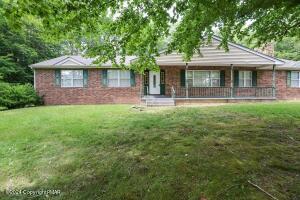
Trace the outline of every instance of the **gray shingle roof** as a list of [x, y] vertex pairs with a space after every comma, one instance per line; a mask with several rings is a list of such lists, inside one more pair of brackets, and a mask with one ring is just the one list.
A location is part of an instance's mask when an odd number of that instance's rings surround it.
[[280, 66], [280, 69], [295, 69], [300, 70], [300, 61], [296, 61], [290, 60], [282, 59], [285, 63], [284, 65]]
[[[195, 54], [188, 63], [189, 66], [230, 66], [231, 64], [234, 66], [259, 67], [265, 67], [274, 65], [282, 65], [285, 63], [281, 60], [256, 51], [248, 48], [244, 46], [230, 42], [228, 44], [229, 51], [225, 51], [225, 50], [219, 47], [221, 42], [221, 38], [213, 36], [211, 44], [207, 45], [200, 46], [200, 51], [202, 55]], [[158, 57], [156, 57], [156, 61], [158, 65], [179, 66], [177, 65], [185, 66], [186, 63], [183, 58], [183, 54], [177, 53], [171, 53], [169, 54], [162, 54]]]
[[[203, 56], [194, 55], [188, 65], [203, 66], [226, 66], [232, 64], [238, 66], [245, 66], [264, 67], [261, 69], [269, 69], [273, 64], [277, 65], [276, 69], [283, 70], [300, 70], [300, 61], [295, 61], [289, 60], [279, 59], [260, 53], [248, 48], [241, 45], [229, 42], [230, 51], [226, 52], [223, 50], [218, 48], [221, 38], [214, 36], [212, 44], [209, 46], [205, 46], [200, 48]], [[31, 68], [83, 68], [81, 67], [94, 68], [100, 65], [92, 63], [97, 59], [93, 58], [87, 58], [83, 56], [79, 55], [66, 55], [34, 64], [30, 65]], [[162, 54], [158, 57], [156, 57], [156, 61], [158, 65], [171, 65], [169, 66], [185, 65], [181, 54], [172, 53], [170, 54]], [[130, 65], [137, 57], [135, 56], [125, 56], [125, 65]], [[101, 64], [101, 67], [112, 67], [111, 61]], [[118, 64], [120, 62], [121, 56], [116, 58]]]

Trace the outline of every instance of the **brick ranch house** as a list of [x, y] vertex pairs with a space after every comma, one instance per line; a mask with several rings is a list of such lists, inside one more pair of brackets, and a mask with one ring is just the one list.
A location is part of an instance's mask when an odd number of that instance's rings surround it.
[[[248, 100], [253, 101], [284, 99], [300, 99], [300, 67], [299, 62], [291, 61], [284, 61], [231, 42], [229, 44], [229, 53], [223, 50], [218, 48], [221, 38], [214, 36], [211, 44], [200, 48], [202, 56], [194, 55], [190, 62], [184, 62], [181, 55], [176, 53], [168, 54], [163, 54], [155, 59], [160, 68], [160, 71], [145, 71], [144, 74], [137, 74], [132, 71], [113, 68], [111, 62], [105, 63], [100, 66], [93, 64], [93, 59], [87, 58], [80, 56], [63, 56], [42, 62], [34, 64], [30, 66], [34, 71], [34, 86], [39, 95], [43, 97], [46, 105], [65, 104], [81, 104], [142, 103], [151, 104], [159, 103], [173, 104], [189, 102], [207, 102], [220, 101], [231, 102]], [[125, 63], [129, 66], [136, 58], [132, 56], [127, 56]]]

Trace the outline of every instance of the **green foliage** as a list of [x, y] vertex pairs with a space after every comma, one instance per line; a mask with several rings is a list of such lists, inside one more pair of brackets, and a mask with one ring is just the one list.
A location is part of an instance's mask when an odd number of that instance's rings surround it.
[[275, 48], [275, 55], [280, 58], [288, 59], [297, 61], [300, 60], [300, 38], [292, 37], [289, 37], [285, 38], [281, 41], [276, 43]]
[[[41, 28], [37, 26], [30, 20], [24, 21], [21, 29], [15, 30], [11, 27], [9, 27], [5, 18], [1, 17], [0, 20], [0, 72], [2, 75], [4, 81], [12, 83], [33, 83], [33, 73], [29, 66], [31, 64], [44, 60], [56, 57], [60, 54], [61, 49], [59, 45], [47, 42], [45, 42], [45, 39], [41, 38]], [[3, 9], [0, 5], [0, 14], [2, 14]]]
[[207, 42], [205, 36], [211, 37], [215, 28], [223, 38], [221, 46], [227, 50], [227, 41], [236, 37], [240, 40], [251, 33], [251, 37], [256, 39], [257, 47], [271, 40], [279, 40], [287, 36], [299, 36], [300, 14], [300, 6], [297, 0], [269, 1], [253, 0], [254, 1], [228, 0], [208, 0], [190, 1], [174, 0], [152, 1], [145, 0], [133, 1], [101, 1], [97, 0], [89, 1], [82, 0], [70, 1], [49, 0], [39, 1], [31, 0], [27, 1], [17, 0], [3, 6], [5, 10], [4, 14], [12, 25], [21, 27], [23, 18], [33, 17], [44, 27], [45, 35], [53, 40], [62, 39], [73, 39], [79, 41], [81, 45], [87, 49], [86, 54], [92, 57], [99, 56], [98, 62], [102, 63], [111, 60], [115, 63], [116, 56], [135, 55], [139, 57], [138, 71], [142, 71], [146, 68], [156, 67], [153, 57], [158, 54], [162, 40], [168, 39], [167, 52], [175, 51], [184, 53], [185, 60], [189, 60], [194, 53], [199, 51], [199, 45]]
[[26, 84], [22, 85], [18, 84], [10, 84], [2, 82], [2, 84], [0, 81], [0, 107], [5, 107], [9, 109], [17, 108], [21, 108], [26, 106], [30, 106], [39, 105], [42, 103], [42, 99], [37, 95], [34, 89], [31, 84]]

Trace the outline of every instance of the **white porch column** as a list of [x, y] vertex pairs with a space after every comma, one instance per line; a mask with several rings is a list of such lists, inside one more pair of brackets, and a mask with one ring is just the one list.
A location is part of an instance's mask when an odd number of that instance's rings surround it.
[[185, 68], [185, 85], [186, 93], [186, 97], [187, 99], [189, 95], [188, 88], [188, 81], [187, 77], [188, 63], [186, 63]]
[[276, 95], [276, 73], [275, 69], [276, 65], [273, 65], [272, 74], [272, 95], [275, 99]]
[[233, 85], [234, 87], [233, 81], [233, 77], [234, 79], [233, 74], [233, 64], [229, 65], [231, 66], [231, 77], [230, 81], [231, 93], [231, 98], [233, 98]]

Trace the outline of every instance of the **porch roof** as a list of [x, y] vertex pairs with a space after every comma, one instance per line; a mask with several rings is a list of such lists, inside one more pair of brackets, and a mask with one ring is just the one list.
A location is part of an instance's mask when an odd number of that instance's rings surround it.
[[229, 66], [232, 64], [235, 66], [260, 67], [266, 67], [274, 65], [283, 65], [285, 62], [276, 58], [269, 56], [259, 52], [253, 50], [241, 45], [230, 42], [228, 43], [229, 51], [227, 52], [223, 49], [219, 48], [220, 43], [222, 39], [216, 36], [213, 36], [211, 44], [207, 45], [200, 48], [201, 55], [194, 55], [190, 62], [184, 62], [182, 54], [178, 53], [165, 54], [163, 53], [158, 57], [156, 57], [157, 64], [163, 66], [181, 66], [186, 65], [186, 63], [190, 66]]

